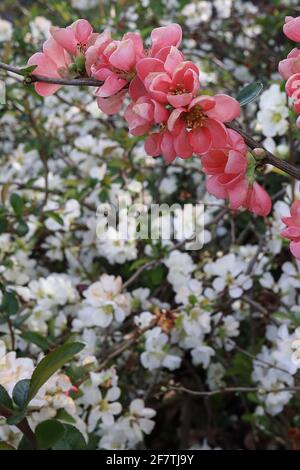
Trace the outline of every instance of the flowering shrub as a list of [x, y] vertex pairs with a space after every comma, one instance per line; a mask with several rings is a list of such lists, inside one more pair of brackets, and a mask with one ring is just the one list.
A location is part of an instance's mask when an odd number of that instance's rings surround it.
[[[290, 0], [283, 2], [198, 1], [117, 3], [73, 0], [69, 2], [52, 0], [46, 8], [43, 2], [27, 2], [14, 12], [6, 1], [0, 8], [0, 124], [1, 130], [0, 289], [0, 449], [216, 449], [299, 448], [300, 419], [298, 373], [300, 366], [299, 292], [300, 286], [299, 135], [300, 49], [287, 53], [289, 41], [300, 42], [300, 20]], [[155, 235], [169, 217], [165, 208], [173, 206], [172, 231], [163, 238]], [[153, 218], [152, 205], [159, 205], [160, 212]], [[183, 221], [181, 208], [191, 209]], [[151, 233], [143, 231], [151, 218]]]

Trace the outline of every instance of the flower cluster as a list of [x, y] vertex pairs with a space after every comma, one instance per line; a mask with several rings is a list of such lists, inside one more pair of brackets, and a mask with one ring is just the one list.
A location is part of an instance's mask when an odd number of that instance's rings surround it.
[[[299, 116], [300, 112], [300, 102], [299, 98], [300, 90], [300, 49], [294, 48], [288, 55], [287, 59], [283, 60], [279, 63], [279, 72], [285, 81], [287, 79], [286, 87], [286, 91], [288, 96], [293, 99], [293, 103], [294, 109]], [[300, 42], [300, 17], [292, 18], [294, 17], [287, 17], [286, 22], [283, 28], [284, 34], [290, 39], [295, 42]], [[297, 126], [300, 127], [300, 118], [297, 118]]]
[[[85, 20], [79, 20], [66, 28], [50, 28], [51, 36], [44, 44], [42, 53], [37, 53], [29, 59], [28, 64], [37, 66], [34, 73], [48, 77], [89, 76], [104, 83], [95, 92], [99, 108], [108, 115], [117, 113], [121, 110], [127, 91], [131, 100], [124, 113], [131, 134], [135, 136], [146, 136], [145, 147], [147, 154], [155, 157], [161, 155], [170, 163], [177, 157], [187, 159], [195, 155], [202, 156], [203, 170], [210, 176], [207, 186], [208, 191], [218, 198], [229, 199], [231, 208], [236, 209], [243, 207], [261, 216], [267, 216], [271, 209], [271, 201], [267, 193], [255, 180], [255, 161], [247, 159], [247, 146], [239, 135], [226, 127], [224, 123], [229, 123], [240, 116], [240, 103], [233, 98], [224, 94], [212, 96], [202, 94], [200, 87], [200, 71], [192, 61], [186, 59], [178, 48], [182, 39], [182, 31], [178, 23], [154, 29], [151, 34], [151, 47], [145, 50], [141, 36], [137, 33], [126, 33], [121, 40], [114, 40], [107, 29], [100, 34], [93, 33], [91, 25]], [[47, 96], [56, 92], [60, 86], [36, 82], [35, 89], [40, 95]]]

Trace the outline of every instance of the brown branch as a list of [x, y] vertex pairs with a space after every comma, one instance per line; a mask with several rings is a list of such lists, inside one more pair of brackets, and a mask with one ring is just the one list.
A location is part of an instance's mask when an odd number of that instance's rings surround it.
[[300, 180], [300, 170], [296, 167], [285, 161], [278, 158], [270, 152], [265, 149], [262, 144], [256, 141], [239, 127], [231, 124], [226, 124], [227, 127], [234, 130], [240, 134], [244, 139], [249, 148], [253, 149], [257, 148], [261, 148], [265, 151], [265, 155], [261, 159], [260, 163], [265, 164], [269, 164], [274, 166], [282, 171], [299, 180]]
[[251, 393], [256, 392], [262, 394], [273, 393], [277, 393], [289, 391], [294, 392], [300, 392], [300, 387], [286, 387], [281, 389], [271, 390], [266, 390], [260, 387], [227, 387], [209, 391], [202, 391], [192, 390], [182, 386], [167, 386], [169, 387], [162, 387], [168, 390], [177, 391], [182, 393], [186, 393], [190, 395], [202, 397], [208, 397], [217, 395], [221, 394], [240, 393]]
[[[14, 425], [19, 429], [32, 445], [33, 449], [36, 449], [37, 447], [36, 439], [35, 435], [30, 427], [26, 418], [22, 419], [18, 424]], [[13, 416], [13, 413], [9, 409], [4, 406], [0, 404], [0, 416], [2, 416], [6, 418]]]
[[[88, 86], [97, 87], [101, 86], [104, 82], [90, 78], [78, 78], [72, 79], [54, 78], [37, 75], [33, 73], [25, 77], [24, 76], [21, 68], [10, 65], [0, 62], [0, 69], [2, 69], [24, 77], [23, 81], [25, 84], [29, 84], [37, 82], [52, 84], [74, 86]], [[14, 77], [10, 75], [11, 78], [15, 78]]]

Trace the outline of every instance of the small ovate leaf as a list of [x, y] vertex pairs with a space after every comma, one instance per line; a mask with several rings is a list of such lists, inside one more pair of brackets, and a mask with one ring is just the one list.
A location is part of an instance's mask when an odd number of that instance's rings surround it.
[[11, 416], [7, 418], [6, 422], [10, 425], [16, 425], [22, 421], [25, 417], [26, 416], [26, 412], [27, 411], [23, 410], [22, 411]]
[[241, 107], [252, 102], [258, 98], [262, 92], [264, 87], [263, 86], [262, 82], [258, 81], [257, 81], [250, 84], [248, 85], [241, 90], [238, 94], [236, 98], [240, 103]]
[[21, 237], [25, 236], [29, 231], [29, 228], [27, 224], [24, 220], [25, 219], [20, 219], [16, 227], [16, 233]]
[[27, 77], [32, 74], [32, 73], [36, 68], [37, 66], [35, 65], [31, 65], [33, 66], [29, 66], [19, 69], [18, 74], [23, 75], [21, 76]]
[[87, 444], [83, 436], [77, 428], [70, 424], [63, 424], [64, 430], [64, 434], [62, 438], [58, 441], [57, 441], [53, 447], [54, 450], [87, 450]]
[[19, 307], [19, 303], [15, 293], [11, 291], [6, 291], [3, 296], [2, 301], [0, 308], [1, 311], [5, 313], [9, 316], [12, 316], [18, 313]]
[[7, 442], [0, 441], [0, 451], [3, 450], [17, 450], [14, 447], [9, 444], [5, 443]]
[[57, 442], [62, 439], [65, 433], [64, 425], [55, 419], [51, 419], [38, 424], [35, 431], [37, 442], [38, 449], [42, 450], [51, 449], [55, 444]]
[[1, 385], [0, 386], [0, 404], [4, 406], [9, 409], [13, 409], [13, 403], [8, 393], [5, 388]]
[[10, 195], [10, 202], [13, 209], [15, 213], [18, 217], [22, 216], [24, 209], [25, 205], [24, 201], [18, 194], [14, 193]]
[[52, 211], [47, 211], [46, 214], [48, 217], [52, 219], [59, 224], [59, 225], [64, 226], [64, 221], [62, 217], [58, 214]]
[[27, 331], [22, 333], [21, 337], [26, 341], [34, 344], [44, 351], [46, 351], [49, 349], [50, 345], [49, 341], [41, 335], [39, 333], [31, 331]]
[[28, 379], [23, 379], [18, 382], [15, 386], [12, 393], [13, 399], [16, 404], [19, 408], [21, 410], [23, 410], [26, 406], [28, 398], [29, 391], [30, 385], [30, 380]]
[[78, 353], [83, 349], [85, 345], [81, 343], [77, 342], [67, 343], [53, 351], [43, 358], [34, 371], [31, 380], [29, 394], [28, 399], [28, 403], [36, 394], [42, 386], [53, 374]]

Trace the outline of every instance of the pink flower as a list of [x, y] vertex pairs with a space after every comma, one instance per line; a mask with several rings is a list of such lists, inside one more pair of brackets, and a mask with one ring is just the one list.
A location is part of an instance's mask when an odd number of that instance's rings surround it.
[[174, 147], [177, 155], [183, 158], [187, 158], [194, 153], [201, 155], [205, 154], [212, 148], [226, 148], [228, 144], [228, 133], [226, 128], [223, 123], [231, 121], [240, 115], [240, 105], [236, 100], [226, 95], [219, 94], [212, 97], [203, 95], [193, 99], [187, 108], [181, 107], [173, 110], [168, 121], [168, 128], [174, 137]]
[[229, 199], [231, 209], [236, 209], [243, 207], [259, 215], [264, 216], [270, 212], [271, 206], [271, 201], [269, 196], [263, 188], [257, 183], [252, 181], [252, 177], [247, 178], [247, 171], [249, 167], [254, 162], [248, 163], [246, 154], [247, 148], [242, 137], [236, 132], [232, 130], [228, 130], [228, 139], [227, 148], [212, 150], [201, 158], [202, 167], [204, 172], [210, 175], [207, 182], [207, 189], [211, 194], [220, 199]]
[[286, 91], [287, 95], [293, 99], [293, 105], [295, 110], [297, 114], [300, 114], [300, 73], [299, 73], [292, 75], [288, 80], [286, 84]]
[[140, 97], [137, 101], [130, 104], [125, 111], [124, 116], [128, 124], [130, 133], [133, 135], [137, 136], [145, 134], [149, 131], [153, 124], [160, 124], [167, 121], [169, 114], [166, 108], [159, 103], [154, 100], [147, 97]]
[[[97, 39], [92, 47], [87, 50], [86, 55], [86, 61], [87, 72], [95, 78], [105, 83], [97, 89], [96, 94], [98, 98], [97, 102], [101, 110], [109, 114], [114, 114], [114, 112], [118, 112], [124, 100], [125, 94], [120, 92], [129, 86], [129, 93], [134, 95], [136, 99], [140, 93], [140, 88], [144, 96], [146, 92], [139, 82], [135, 82], [135, 69], [137, 61], [144, 55], [143, 43], [141, 37], [135, 33], [126, 33], [121, 41], [115, 41], [111, 39], [110, 32], [106, 30]], [[115, 95], [118, 94], [118, 101], [119, 105], [115, 106], [116, 100]], [[139, 93], [135, 93], [138, 88]]]
[[[53, 38], [49, 38], [43, 45], [43, 52], [35, 53], [28, 61], [28, 65], [31, 66], [35, 65], [37, 66], [34, 71], [35, 74], [45, 77], [61, 79], [67, 77], [69, 73], [69, 67], [71, 63], [71, 57]], [[34, 84], [37, 93], [42, 96], [49, 96], [55, 93], [60, 87], [60, 85], [50, 84], [38, 82]]]
[[162, 60], [157, 58], [145, 58], [139, 61], [137, 65], [137, 70], [138, 76], [143, 83], [150, 96], [156, 100], [164, 104], [169, 104], [176, 108], [188, 105], [197, 94], [200, 86], [199, 77], [199, 71], [196, 65], [189, 61], [183, 61], [183, 55], [179, 50], [172, 46], [168, 51], [167, 55]]
[[246, 201], [244, 204], [245, 208], [254, 213], [261, 216], [266, 216], [270, 213], [272, 206], [272, 202], [270, 197], [263, 187], [256, 182], [249, 186]]
[[50, 31], [52, 36], [59, 45], [68, 52], [75, 57], [79, 53], [84, 53], [87, 47], [89, 47], [95, 41], [99, 34], [93, 34], [93, 29], [89, 22], [83, 19], [79, 19], [71, 25], [66, 28], [60, 28], [52, 27]]
[[176, 157], [176, 152], [174, 148], [174, 143], [172, 134], [165, 128], [162, 128], [159, 132], [150, 134], [146, 139], [144, 144], [146, 153], [149, 155], [154, 157], [162, 155], [168, 163], [172, 162]]
[[244, 176], [247, 169], [247, 165], [246, 152], [247, 148], [243, 138], [235, 130], [227, 129], [228, 137], [227, 148], [220, 149], [218, 148], [210, 150], [207, 154], [202, 156], [201, 161], [202, 168], [205, 173], [209, 175], [217, 175], [225, 173], [230, 174], [240, 174]]
[[288, 227], [281, 232], [282, 236], [291, 240], [290, 249], [293, 255], [298, 259], [300, 259], [300, 201], [294, 201], [291, 207], [291, 216], [282, 218], [283, 223]]
[[180, 45], [182, 38], [182, 31], [181, 27], [177, 24], [170, 24], [170, 25], [154, 29], [151, 34], [152, 45], [149, 56], [154, 57], [163, 49], [168, 48], [172, 46], [178, 47]]
[[293, 41], [298, 42], [300, 41], [300, 17], [298, 17], [294, 18], [289, 16], [285, 20], [286, 22], [283, 28], [284, 33], [287, 37]]
[[297, 73], [300, 73], [300, 49], [294, 48], [289, 54], [287, 58], [287, 59], [281, 61], [278, 68], [279, 72], [283, 78], [283, 79], [287, 80], [288, 79], [293, 75]]

